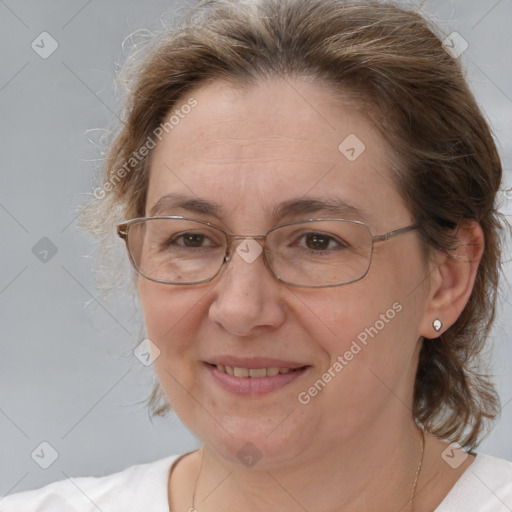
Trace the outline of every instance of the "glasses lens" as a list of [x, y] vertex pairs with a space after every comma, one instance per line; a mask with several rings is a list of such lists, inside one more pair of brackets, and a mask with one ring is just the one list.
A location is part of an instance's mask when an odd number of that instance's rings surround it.
[[140, 274], [152, 280], [170, 283], [192, 283], [207, 280], [216, 274], [222, 265], [226, 250], [226, 242], [224, 234], [220, 231], [199, 222], [182, 219], [147, 219], [131, 225], [128, 232], [128, 247], [133, 264]]
[[[367, 226], [357, 221], [317, 220], [281, 226], [270, 231], [265, 244], [267, 262], [275, 274], [282, 280], [292, 285], [316, 287], [341, 285], [359, 280], [367, 273], [370, 264], [372, 249], [372, 235]], [[189, 284], [207, 281], [217, 274], [223, 263], [226, 252], [226, 239], [223, 232], [200, 222], [184, 219], [145, 219], [130, 225], [127, 240], [130, 257], [137, 271], [147, 278], [166, 283]]]
[[358, 280], [364, 276], [368, 270], [372, 251], [372, 235], [366, 225], [356, 221], [324, 220], [292, 224], [280, 227], [270, 232], [267, 239], [268, 262], [272, 269], [283, 281], [300, 286], [329, 286], [349, 283]]

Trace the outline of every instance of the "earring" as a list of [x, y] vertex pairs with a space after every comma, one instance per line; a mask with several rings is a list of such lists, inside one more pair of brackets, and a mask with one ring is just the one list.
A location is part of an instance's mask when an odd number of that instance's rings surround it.
[[439, 319], [435, 319], [432, 324], [434, 329], [438, 332], [440, 331], [442, 327], [442, 323]]

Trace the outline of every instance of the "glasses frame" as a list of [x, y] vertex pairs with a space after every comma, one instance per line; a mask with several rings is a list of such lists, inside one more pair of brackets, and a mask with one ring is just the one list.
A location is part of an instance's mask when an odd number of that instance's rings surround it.
[[[263, 241], [262, 251], [265, 265], [273, 276], [279, 281], [291, 286], [305, 288], [321, 288], [341, 286], [359, 281], [365, 277], [369, 271], [372, 261], [374, 245], [376, 243], [386, 241], [394, 237], [408, 232], [418, 228], [420, 224], [414, 224], [393, 230], [383, 234], [374, 235], [368, 225], [362, 221], [339, 218], [313, 218], [293, 221], [276, 225], [266, 232], [266, 234], [250, 235], [233, 234], [210, 222], [181, 216], [157, 216], [153, 217], [140, 217], [127, 220], [117, 225], [116, 231], [118, 236], [124, 240], [131, 264], [137, 273], [146, 279], [162, 284], [177, 285], [194, 285], [201, 284], [212, 281], [221, 271], [225, 264], [229, 262], [231, 258], [233, 241], [237, 239], [258, 239]], [[319, 221], [340, 221], [347, 222], [364, 226], [369, 232], [371, 236], [372, 244], [367, 270], [363, 275], [353, 280], [337, 284], [319, 285], [302, 285], [289, 282], [280, 277], [272, 268], [267, 258], [266, 243], [267, 236], [272, 232], [282, 227], [298, 224], [304, 224]], [[199, 281], [187, 282], [178, 282], [166, 281], [152, 278], [145, 275], [138, 269], [129, 248], [128, 235], [130, 227], [136, 224], [155, 219], [180, 219], [195, 222], [219, 230], [224, 234], [226, 241], [226, 252], [223, 260], [218, 270], [214, 275], [207, 279]]]

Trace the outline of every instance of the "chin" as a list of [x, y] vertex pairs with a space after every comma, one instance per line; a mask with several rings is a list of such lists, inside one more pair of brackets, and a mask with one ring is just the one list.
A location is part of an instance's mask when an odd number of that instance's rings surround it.
[[271, 418], [240, 417], [232, 416], [217, 423], [210, 419], [206, 423], [202, 420], [200, 429], [193, 429], [195, 436], [211, 450], [227, 462], [243, 468], [258, 470], [269, 470], [285, 465], [291, 460], [301, 456], [308, 447], [312, 445], [314, 436], [308, 440], [306, 429], [301, 428], [297, 425], [286, 425], [287, 420], [281, 416], [278, 420]]

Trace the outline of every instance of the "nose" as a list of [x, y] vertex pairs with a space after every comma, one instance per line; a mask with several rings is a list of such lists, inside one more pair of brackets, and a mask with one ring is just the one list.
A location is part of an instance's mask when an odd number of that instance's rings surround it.
[[261, 245], [253, 239], [245, 239], [233, 244], [230, 257], [225, 266], [214, 287], [215, 295], [209, 307], [209, 316], [210, 320], [233, 335], [247, 337], [262, 333], [266, 330], [272, 330], [280, 326], [285, 321], [285, 311], [282, 295], [284, 285], [276, 280], [265, 263]]

